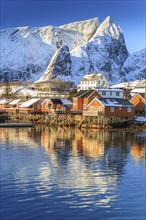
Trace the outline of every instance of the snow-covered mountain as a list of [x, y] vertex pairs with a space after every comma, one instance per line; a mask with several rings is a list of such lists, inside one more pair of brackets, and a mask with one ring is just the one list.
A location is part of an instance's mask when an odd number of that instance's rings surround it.
[[65, 78], [66, 81], [71, 81], [70, 77], [71, 75], [71, 56], [69, 51], [69, 47], [67, 45], [63, 45], [58, 49], [52, 58], [52, 59], [46, 70], [43, 75], [39, 80], [40, 81], [44, 81], [56, 79], [59, 75], [60, 79], [61, 77]]
[[146, 49], [144, 49], [138, 52], [134, 53], [133, 53], [127, 58], [123, 66], [122, 71], [122, 77], [123, 75], [122, 81], [128, 81], [128, 82], [133, 80], [133, 79], [137, 80], [146, 79]]
[[72, 57], [72, 71], [73, 75], [77, 75], [80, 79], [82, 74], [83, 75], [84, 75], [89, 72], [101, 72], [105, 74], [109, 80], [109, 81], [114, 82], [121, 77], [121, 74], [120, 74], [123, 64], [129, 55], [125, 43], [123, 34], [119, 26], [117, 26], [113, 20], [109, 17], [107, 17], [105, 21], [101, 24], [94, 35], [87, 44], [81, 47], [78, 47], [74, 49], [71, 53]]
[[[138, 55], [129, 55], [126, 46], [123, 33], [118, 25], [109, 17], [107, 17], [104, 22], [100, 24], [97, 17], [86, 21], [76, 22], [57, 27], [50, 26], [38, 28], [26, 27], [20, 27], [3, 30], [0, 32], [1, 45], [0, 81], [13, 80], [30, 80], [37, 81], [35, 80], [44, 81], [50, 79], [58, 78], [73, 81], [77, 84], [83, 76], [89, 72], [102, 72], [107, 76], [111, 83], [116, 83], [119, 79], [126, 80], [133, 80], [140, 74], [141, 78], [145, 78], [144, 71], [145, 71], [143, 67], [145, 63], [143, 52], [135, 53]], [[135, 70], [135, 74], [131, 73]], [[135, 66], [135, 60], [137, 61]]]

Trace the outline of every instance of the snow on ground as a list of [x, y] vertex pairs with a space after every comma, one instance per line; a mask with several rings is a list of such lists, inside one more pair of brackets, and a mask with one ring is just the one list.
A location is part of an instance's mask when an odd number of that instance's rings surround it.
[[140, 117], [135, 117], [135, 120], [139, 122], [146, 122], [146, 116], [138, 116]]

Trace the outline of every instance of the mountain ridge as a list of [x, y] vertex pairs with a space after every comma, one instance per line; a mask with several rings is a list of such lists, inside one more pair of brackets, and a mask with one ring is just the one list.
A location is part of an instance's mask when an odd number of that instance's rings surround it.
[[[49, 65], [55, 64], [52, 67], [52, 77], [48, 76], [52, 79], [55, 77], [65, 80], [72, 80], [77, 84], [82, 77], [89, 72], [102, 72], [107, 76], [111, 84], [116, 83], [120, 77], [121, 80], [133, 80], [138, 77], [145, 78], [145, 67], [144, 69], [145, 61], [144, 50], [137, 52], [139, 55], [136, 60], [139, 65], [132, 64], [132, 60], [135, 60], [133, 56], [128, 52], [123, 33], [119, 25], [118, 25], [108, 16], [100, 25], [98, 18], [93, 18], [83, 21], [78, 21], [59, 26], [48, 26], [36, 28], [28, 26], [24, 27], [11, 28], [4, 30], [2, 30], [0, 35], [2, 44], [1, 51], [0, 80], [1, 81], [18, 80], [23, 81], [32, 80], [34, 81], [41, 80]], [[64, 60], [65, 60], [58, 50], [66, 45], [67, 46], [64, 54], [69, 53], [69, 60], [68, 68], [66, 65], [66, 71], [68, 71], [68, 78], [66, 74], [61, 74], [59, 70], [65, 70]], [[56, 54], [57, 63], [58, 67], [56, 69], [56, 63], [52, 61], [54, 54]], [[128, 63], [127, 58], [131, 59], [131, 68], [127, 68]], [[133, 71], [137, 71], [132, 75], [132, 69], [135, 67]], [[60, 55], [61, 60], [58, 59]]]

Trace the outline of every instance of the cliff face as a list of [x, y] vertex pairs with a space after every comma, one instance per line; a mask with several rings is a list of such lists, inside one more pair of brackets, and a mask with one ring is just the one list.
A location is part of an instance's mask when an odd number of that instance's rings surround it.
[[48, 66], [42, 77], [38, 80], [41, 81], [46, 81], [55, 79], [59, 77], [61, 78], [63, 76], [66, 80], [70, 80], [71, 72], [71, 57], [68, 46], [65, 45], [58, 49], [52, 58], [49, 65]]

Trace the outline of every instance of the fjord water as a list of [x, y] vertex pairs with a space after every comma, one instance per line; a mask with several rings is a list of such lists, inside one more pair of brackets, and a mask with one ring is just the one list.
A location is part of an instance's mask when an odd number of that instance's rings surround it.
[[146, 179], [145, 181], [146, 173], [145, 155], [146, 145], [146, 133], [133, 133], [117, 130], [116, 131], [92, 130], [63, 129], [57, 128], [52, 129], [44, 128], [0, 128], [0, 157], [1, 161], [0, 180], [0, 184], [1, 220], [70, 220], [90, 219], [93, 220], [125, 220], [123, 219], [140, 220], [146, 218], [145, 206], [146, 200]]

